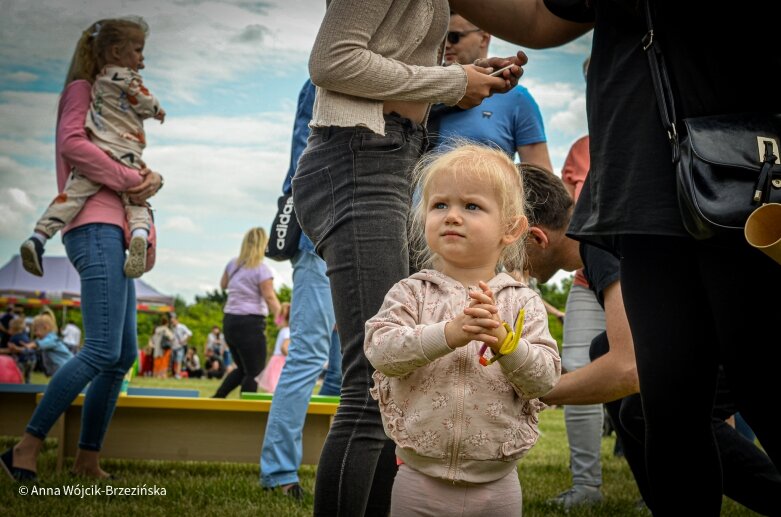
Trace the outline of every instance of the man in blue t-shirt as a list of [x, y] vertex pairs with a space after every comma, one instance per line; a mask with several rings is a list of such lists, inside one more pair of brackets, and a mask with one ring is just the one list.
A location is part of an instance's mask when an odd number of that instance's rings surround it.
[[[440, 106], [433, 110], [430, 118], [429, 129], [438, 146], [453, 138], [463, 138], [484, 143], [497, 145], [512, 157], [517, 150], [522, 162], [528, 162], [552, 171], [541, 113], [535, 101], [526, 88], [519, 85], [508, 93], [487, 98], [477, 107], [465, 110]], [[471, 64], [477, 59], [487, 57], [491, 36], [456, 14], [452, 14], [443, 59], [445, 64]]]

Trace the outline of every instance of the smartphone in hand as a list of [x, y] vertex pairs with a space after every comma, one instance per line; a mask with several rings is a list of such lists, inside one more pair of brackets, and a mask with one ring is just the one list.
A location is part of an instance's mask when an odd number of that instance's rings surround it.
[[491, 73], [488, 75], [496, 77], [497, 76], [501, 76], [504, 71], [509, 69], [513, 66], [515, 65], [511, 64], [510, 64]]

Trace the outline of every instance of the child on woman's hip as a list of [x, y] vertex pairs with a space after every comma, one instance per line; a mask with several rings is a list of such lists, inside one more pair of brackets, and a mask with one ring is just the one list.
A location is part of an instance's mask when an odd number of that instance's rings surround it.
[[[151, 117], [163, 123], [166, 114], [159, 102], [144, 85], [139, 70], [144, 68], [143, 50], [148, 26], [142, 18], [104, 20], [96, 24], [93, 32], [85, 32], [79, 42], [79, 51], [84, 56], [81, 61], [88, 70], [84, 70], [84, 78], [92, 82], [91, 105], [85, 121], [85, 126], [92, 142], [116, 160], [129, 167], [143, 169], [145, 165], [141, 158], [146, 142], [143, 120]], [[20, 251], [25, 269], [36, 276], [43, 276], [42, 258], [45, 243], [78, 215], [89, 198], [101, 189], [103, 185], [86, 177], [74, 169], [62, 192], [58, 194], [37, 223], [33, 235], [23, 243]], [[137, 278], [147, 270], [147, 247], [152, 222], [149, 207], [144, 203], [137, 206], [126, 193], [118, 193], [122, 199], [131, 235], [124, 271], [127, 277]]]
[[515, 165], [502, 151], [478, 145], [466, 144], [423, 158], [416, 168], [416, 183], [421, 196], [411, 215], [411, 245], [424, 269], [395, 285], [388, 293], [380, 311], [366, 323], [365, 355], [376, 369], [372, 396], [378, 400], [386, 432], [396, 443], [400, 468], [393, 491], [391, 509], [392, 515], [438, 514], [479, 515], [518, 515], [521, 510], [521, 491], [515, 463], [534, 445], [538, 436], [538, 412], [546, 406], [538, 400], [557, 384], [561, 368], [556, 343], [548, 332], [546, 311], [538, 294], [503, 271], [522, 270], [527, 223], [521, 178]]

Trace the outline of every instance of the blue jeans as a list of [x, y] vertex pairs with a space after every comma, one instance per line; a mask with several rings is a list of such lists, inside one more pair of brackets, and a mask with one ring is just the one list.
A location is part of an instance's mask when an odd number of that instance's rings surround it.
[[340, 340], [336, 329], [333, 329], [331, 337], [331, 341], [329, 350], [328, 367], [318, 395], [331, 396], [340, 396], [341, 392], [342, 374], [341, 365], [342, 357]]
[[[587, 485], [593, 487], [602, 487], [601, 448], [603, 422], [603, 412], [602, 403], [588, 405], [565, 405], [564, 410], [566, 428], [570, 452], [570, 467], [573, 485]], [[594, 293], [583, 286], [573, 285], [567, 298], [564, 325], [564, 333], [562, 347], [562, 365], [569, 373], [590, 364], [589, 349], [593, 338], [605, 330], [605, 320], [604, 311], [599, 304]]]
[[81, 306], [85, 338], [82, 350], [57, 371], [50, 382], [26, 429], [29, 434], [43, 439], [56, 421], [89, 382], [83, 408], [79, 449], [99, 451], [114, 410], [124, 375], [133, 364], [137, 354], [135, 284], [122, 273], [125, 259], [124, 236], [121, 228], [107, 224], [88, 224], [68, 231], [63, 238], [67, 254], [81, 277]]
[[340, 404], [324, 446], [317, 471], [314, 511], [316, 515], [386, 515], [389, 511], [392, 486], [396, 470], [394, 454], [395, 446], [385, 435], [377, 402], [370, 397], [373, 368], [366, 358], [363, 350], [365, 321], [377, 313], [388, 290], [398, 281], [408, 276], [407, 225], [411, 191], [410, 172], [425, 146], [425, 129], [400, 116], [390, 115], [386, 117], [386, 135], [380, 135], [362, 127], [333, 127], [313, 129], [293, 180], [294, 203], [302, 228], [314, 243], [318, 252], [326, 261], [343, 355], [343, 377]]
[[331, 361], [329, 354], [332, 332], [335, 320], [329, 282], [325, 272], [325, 262], [312, 251], [298, 251], [292, 260], [293, 270], [293, 296], [291, 306], [289, 351], [273, 397], [260, 458], [261, 485], [271, 487], [298, 482], [298, 471], [302, 457], [302, 431], [312, 391], [327, 359]]

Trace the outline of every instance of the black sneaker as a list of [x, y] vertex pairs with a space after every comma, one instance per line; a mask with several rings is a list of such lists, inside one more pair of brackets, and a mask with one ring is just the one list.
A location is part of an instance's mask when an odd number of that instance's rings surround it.
[[305, 492], [298, 483], [293, 483], [284, 487], [280, 485], [273, 487], [263, 486], [263, 491], [272, 492], [277, 492], [286, 497], [290, 497], [295, 501], [299, 503], [303, 502]]
[[30, 237], [20, 246], [20, 253], [24, 269], [28, 272], [36, 276], [42, 277], [44, 273], [42, 265], [42, 258], [44, 251], [43, 245], [38, 239]]
[[9, 448], [0, 457], [0, 466], [10, 478], [18, 482], [33, 482], [37, 481], [37, 476], [36, 472], [26, 469], [17, 467], [13, 467], [13, 448]]
[[291, 485], [286, 489], [282, 488], [282, 493], [283, 495], [291, 498], [297, 502], [303, 502], [304, 496], [304, 491], [301, 486], [297, 483]]

